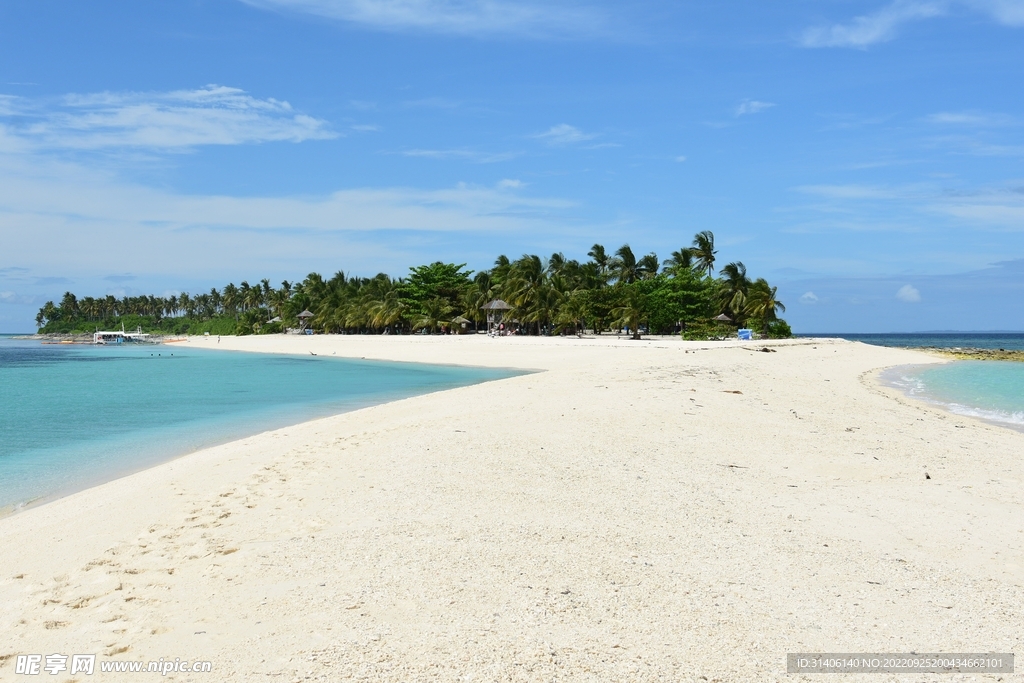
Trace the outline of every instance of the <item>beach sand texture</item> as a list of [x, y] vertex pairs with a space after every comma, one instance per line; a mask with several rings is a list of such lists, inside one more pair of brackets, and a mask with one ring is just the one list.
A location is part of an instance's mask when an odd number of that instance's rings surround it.
[[[212, 660], [213, 674], [168, 674], [175, 681], [656, 681], [839, 680], [785, 674], [786, 652], [1024, 652], [1024, 435], [914, 402], [874, 382], [879, 367], [939, 361], [924, 353], [824, 340], [771, 343], [775, 354], [737, 343], [463, 337], [274, 337], [192, 339], [188, 344], [213, 348], [513, 367], [541, 372], [409, 399], [281, 429], [204, 451], [0, 520], [0, 681], [31, 679], [14, 675], [15, 654], [91, 653], [123, 659]], [[949, 676], [845, 675], [841, 680], [960, 680]], [[97, 675], [96, 680], [147, 680], [154, 675]], [[975, 677], [970, 680], [1024, 680], [1019, 673]]]

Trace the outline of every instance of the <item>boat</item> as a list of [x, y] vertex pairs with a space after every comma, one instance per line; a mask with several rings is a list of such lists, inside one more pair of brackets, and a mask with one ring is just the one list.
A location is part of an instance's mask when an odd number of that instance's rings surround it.
[[154, 344], [159, 343], [151, 339], [150, 333], [143, 333], [140, 326], [136, 332], [126, 333], [122, 324], [122, 330], [118, 331], [96, 331], [93, 336], [93, 343], [100, 345], [107, 345], [111, 344], [116, 345], [131, 343], [136, 344]]

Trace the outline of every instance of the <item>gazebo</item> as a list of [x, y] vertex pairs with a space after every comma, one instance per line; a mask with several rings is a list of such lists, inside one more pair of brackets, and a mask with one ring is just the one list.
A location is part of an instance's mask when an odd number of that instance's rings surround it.
[[309, 319], [315, 317], [313, 313], [307, 309], [297, 315], [300, 322], [300, 329], [306, 329]]
[[511, 310], [512, 306], [500, 299], [496, 299], [481, 307], [481, 310], [486, 311], [488, 328], [488, 334], [491, 334], [497, 326], [503, 322], [505, 311]]

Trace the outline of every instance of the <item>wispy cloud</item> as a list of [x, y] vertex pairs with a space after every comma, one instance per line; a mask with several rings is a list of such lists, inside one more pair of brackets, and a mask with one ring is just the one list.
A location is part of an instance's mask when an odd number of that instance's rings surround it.
[[356, 124], [349, 127], [356, 132], [378, 132], [382, 130], [380, 126], [372, 124]]
[[999, 126], [1008, 125], [1013, 123], [1012, 117], [1002, 114], [990, 114], [968, 111], [966, 112], [941, 112], [929, 115], [925, 118], [927, 122], [940, 125], [985, 126]]
[[774, 103], [754, 100], [745, 100], [736, 109], [735, 114], [737, 117], [745, 115], [754, 114], [776, 106]]
[[288, 102], [274, 99], [258, 99], [237, 88], [212, 85], [203, 88], [159, 93], [101, 93], [65, 96], [57, 105], [20, 98], [9, 99], [0, 114], [9, 120], [6, 134], [29, 147], [88, 150], [116, 148], [183, 149], [204, 145], [230, 145], [280, 141], [297, 142], [338, 137], [324, 121], [295, 111]]
[[1007, 26], [1024, 26], [1024, 3], [1019, 0], [895, 0], [889, 4], [872, 13], [859, 16], [846, 23], [817, 26], [806, 29], [801, 36], [801, 44], [806, 47], [842, 47], [865, 48], [871, 45], [894, 39], [903, 25], [911, 22], [948, 15], [955, 7], [987, 15], [998, 23]]
[[965, 0], [965, 4], [974, 9], [988, 14], [1001, 24], [1008, 26], [1024, 26], [1024, 3], [1019, 0]]
[[577, 127], [567, 124], [559, 124], [542, 133], [537, 134], [531, 137], [543, 140], [549, 144], [554, 145], [568, 145], [587, 141], [598, 137], [594, 134], [585, 133]]
[[411, 149], [400, 152], [404, 156], [417, 158], [426, 158], [442, 160], [463, 160], [482, 164], [506, 161], [520, 156], [521, 152], [490, 153], [464, 149]]
[[43, 298], [38, 296], [33, 295], [19, 294], [13, 291], [0, 291], [0, 304], [19, 305], [37, 305], [43, 302]]
[[[525, 197], [493, 188], [461, 184], [443, 189], [423, 189], [396, 187], [344, 189], [317, 197], [276, 196], [252, 197], [183, 194], [122, 182], [111, 176], [71, 164], [47, 163], [37, 158], [21, 163], [0, 159], [0, 235], [4, 236], [6, 257], [16, 261], [17, 255], [8, 240], [36, 245], [30, 250], [38, 255], [38, 243], [47, 239], [33, 229], [60, 224], [67, 236], [72, 225], [113, 226], [104, 234], [112, 234], [115, 226], [157, 226], [164, 230], [215, 229], [322, 231], [365, 231], [386, 230], [483, 232], [507, 229], [527, 229], [527, 223], [556, 217], [575, 204], [563, 200]], [[25, 172], [30, 163], [36, 167], [30, 172]]]
[[299, 12], [342, 21], [378, 30], [395, 31], [414, 31], [471, 36], [507, 35], [536, 38], [577, 37], [606, 33], [608, 21], [603, 11], [582, 2], [551, 0], [540, 2], [508, 0], [240, 0], [247, 4], [258, 8]]
[[939, 16], [945, 13], [949, 2], [942, 2], [911, 0], [897, 0], [873, 13], [857, 17], [847, 24], [837, 24], [809, 28], [804, 31], [801, 42], [806, 47], [863, 47], [893, 39], [896, 35], [899, 27], [907, 22]]
[[[849, 184], [806, 186], [795, 188], [799, 192], [819, 197], [820, 203], [803, 208], [825, 218], [814, 219], [806, 226], [794, 225], [787, 230], [798, 232], [821, 230], [855, 230], [920, 231], [920, 215], [930, 215], [933, 220], [941, 218], [953, 219], [953, 225], [975, 229], [1018, 232], [1024, 230], [1024, 193], [1016, 184], [999, 187], [951, 188], [936, 184], [917, 184], [898, 186], [875, 186]], [[863, 217], [855, 220], [844, 217], [854, 215]], [[898, 217], [902, 214], [906, 216], [901, 225]]]
[[894, 199], [906, 197], [907, 192], [895, 188], [854, 184], [844, 184], [840, 185], [808, 185], [794, 188], [800, 192], [831, 199]]

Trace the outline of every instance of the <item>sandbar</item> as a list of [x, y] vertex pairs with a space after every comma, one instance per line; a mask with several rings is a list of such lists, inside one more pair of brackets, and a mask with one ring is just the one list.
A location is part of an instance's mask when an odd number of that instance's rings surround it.
[[[192, 454], [0, 520], [0, 679], [12, 681], [19, 654], [96, 653], [100, 660], [210, 660], [214, 673], [170, 673], [166, 681], [753, 681], [822, 679], [785, 673], [786, 652], [1024, 652], [1024, 462], [1024, 435], [906, 398], [875, 380], [883, 367], [943, 361], [924, 352], [821, 339], [755, 343], [616, 339], [276, 335], [190, 339], [187, 344], [218, 349], [518, 368], [537, 372], [380, 405], [264, 433]], [[842, 680], [949, 680], [938, 676], [847, 675]], [[95, 680], [149, 680], [140, 676], [96, 673]]]

